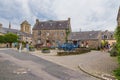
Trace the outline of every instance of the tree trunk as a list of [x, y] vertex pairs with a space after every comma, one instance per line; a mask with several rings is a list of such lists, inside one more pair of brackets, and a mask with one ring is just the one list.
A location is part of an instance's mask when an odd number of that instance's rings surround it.
[[12, 48], [12, 43], [10, 43], [10, 48]]

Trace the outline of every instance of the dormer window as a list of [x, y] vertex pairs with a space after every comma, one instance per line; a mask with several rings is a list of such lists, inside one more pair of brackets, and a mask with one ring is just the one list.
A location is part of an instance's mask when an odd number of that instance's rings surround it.
[[38, 31], [38, 35], [41, 35], [41, 31]]
[[108, 39], [108, 36], [106, 35], [102, 35], [102, 39]]
[[40, 25], [43, 26], [43, 24]]
[[52, 26], [52, 23], [49, 25]]
[[59, 24], [60, 26], [62, 25], [60, 24]]

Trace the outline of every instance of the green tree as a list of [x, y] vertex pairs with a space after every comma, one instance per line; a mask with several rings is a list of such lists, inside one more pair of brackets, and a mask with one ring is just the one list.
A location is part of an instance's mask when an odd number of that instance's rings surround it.
[[5, 39], [3, 35], [0, 35], [0, 43], [5, 43]]
[[[116, 46], [117, 50], [116, 48], [118, 55], [118, 61], [120, 65], [120, 26], [117, 26], [116, 30], [115, 31], [115, 36], [116, 42]], [[114, 70], [114, 73], [117, 79], [120, 80], [120, 66], [118, 69]]]
[[116, 45], [119, 57], [120, 55], [120, 26], [118, 26], [115, 31], [115, 33]]
[[8, 33], [4, 35], [6, 43], [9, 43], [10, 45], [10, 47], [12, 47], [12, 43], [14, 43], [18, 41], [18, 36], [16, 34], [10, 33]]

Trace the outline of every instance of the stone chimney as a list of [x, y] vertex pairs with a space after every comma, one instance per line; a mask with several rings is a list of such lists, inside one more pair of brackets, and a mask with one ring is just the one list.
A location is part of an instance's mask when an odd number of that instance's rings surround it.
[[71, 18], [69, 16], [68, 21], [69, 29], [71, 32], [71, 22], [70, 24]]
[[70, 19], [72, 18], [68, 18], [68, 21], [72, 20]]

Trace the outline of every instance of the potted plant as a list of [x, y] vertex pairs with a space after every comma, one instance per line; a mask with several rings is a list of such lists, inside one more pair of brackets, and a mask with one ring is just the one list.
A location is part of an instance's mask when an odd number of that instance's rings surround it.
[[42, 53], [50, 53], [50, 49], [48, 48], [43, 48], [42, 51]]
[[35, 48], [32, 46], [30, 46], [29, 49], [29, 51], [35, 51]]

